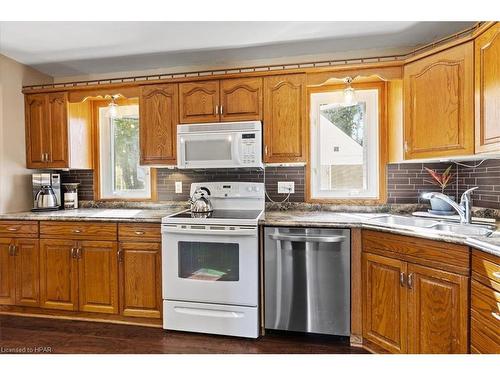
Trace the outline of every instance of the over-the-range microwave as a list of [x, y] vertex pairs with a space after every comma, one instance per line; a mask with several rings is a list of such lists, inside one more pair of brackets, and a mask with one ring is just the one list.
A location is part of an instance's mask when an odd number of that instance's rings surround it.
[[177, 125], [177, 166], [182, 169], [229, 168], [262, 168], [262, 125], [260, 121], [247, 121], [243, 122], [212, 123], [181, 125]]

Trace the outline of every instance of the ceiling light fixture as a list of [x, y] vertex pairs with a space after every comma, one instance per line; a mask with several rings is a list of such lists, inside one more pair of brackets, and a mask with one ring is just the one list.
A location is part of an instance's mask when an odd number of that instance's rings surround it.
[[349, 106], [355, 105], [357, 104], [355, 92], [354, 88], [351, 85], [353, 78], [351, 77], [347, 77], [343, 80], [346, 85], [346, 86], [344, 90], [344, 105]]
[[111, 101], [108, 105], [108, 114], [110, 118], [116, 118], [118, 114], [118, 105], [115, 101], [115, 99], [119, 96], [117, 95], [112, 95], [111, 97]]

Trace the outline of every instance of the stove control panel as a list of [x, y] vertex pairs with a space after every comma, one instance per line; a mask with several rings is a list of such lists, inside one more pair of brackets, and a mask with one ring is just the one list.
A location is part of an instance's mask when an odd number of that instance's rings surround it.
[[236, 182], [208, 182], [206, 183], [193, 183], [191, 186], [191, 194], [198, 188], [203, 187], [207, 188], [210, 192], [209, 198], [243, 198], [264, 199], [264, 183]]

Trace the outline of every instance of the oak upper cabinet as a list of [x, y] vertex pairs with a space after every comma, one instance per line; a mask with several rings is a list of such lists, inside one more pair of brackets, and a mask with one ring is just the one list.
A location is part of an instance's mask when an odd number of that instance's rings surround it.
[[414, 264], [408, 264], [408, 317], [409, 331], [408, 352], [416, 354], [467, 353], [468, 349], [468, 337], [467, 333], [468, 327], [468, 277]]
[[406, 263], [398, 260], [367, 253], [363, 257], [363, 310], [363, 336], [387, 351], [393, 353], [407, 353], [407, 315], [406, 311], [407, 289], [403, 283], [406, 272]]
[[0, 238], [0, 305], [13, 305], [15, 302], [15, 260], [13, 254], [13, 239], [9, 238]]
[[230, 79], [220, 81], [220, 103], [219, 112], [221, 121], [239, 121], [262, 120], [262, 77], [252, 78]]
[[500, 25], [496, 22], [492, 27], [475, 39], [475, 127], [476, 153], [500, 151]]
[[91, 114], [89, 102], [75, 103], [69, 103], [67, 91], [42, 94], [30, 94], [25, 96], [26, 149], [26, 161], [27, 167], [36, 169], [47, 168], [63, 168], [86, 169], [92, 168], [92, 159], [90, 155], [91, 135]]
[[40, 242], [40, 285], [41, 307], [50, 309], [67, 310], [78, 310], [78, 271], [77, 244], [72, 240], [41, 239]]
[[176, 165], [176, 129], [179, 121], [178, 110], [178, 84], [164, 84], [162, 85], [141, 86], [139, 109], [140, 107], [140, 160], [142, 165]]
[[152, 318], [160, 318], [162, 309], [161, 286], [161, 242], [125, 242], [120, 244], [120, 281], [122, 305], [121, 312], [124, 316]]
[[203, 81], [199, 82], [179, 83], [179, 90], [180, 123], [194, 123], [215, 122], [219, 122], [219, 107], [220, 103], [219, 99], [219, 81]]
[[474, 110], [473, 101], [474, 96], [473, 47], [472, 41], [406, 64], [404, 68], [404, 155], [405, 159], [431, 158], [435, 157], [468, 155], [474, 153]]
[[307, 140], [305, 123], [306, 117], [306, 78], [304, 74], [293, 74], [264, 77], [264, 161], [269, 163], [278, 162], [301, 162], [306, 161], [306, 144]]
[[113, 241], [79, 241], [78, 246], [78, 275], [79, 307], [79, 311], [117, 314], [119, 310], [118, 291], [118, 271], [117, 244]]

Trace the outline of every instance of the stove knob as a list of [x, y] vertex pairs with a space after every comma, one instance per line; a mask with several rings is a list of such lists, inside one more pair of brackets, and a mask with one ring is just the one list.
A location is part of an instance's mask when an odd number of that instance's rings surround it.
[[248, 192], [251, 192], [252, 191], [252, 187], [250, 186], [248, 186], [247, 189]]
[[261, 189], [257, 186], [256, 186], [252, 189], [256, 192], [259, 192], [260, 190]]

